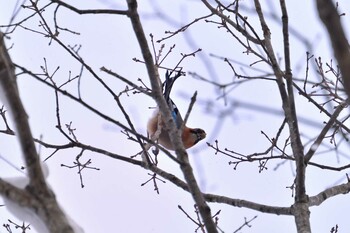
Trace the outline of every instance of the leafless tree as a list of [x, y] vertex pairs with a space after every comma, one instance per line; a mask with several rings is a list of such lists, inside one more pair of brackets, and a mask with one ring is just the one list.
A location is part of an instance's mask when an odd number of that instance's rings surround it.
[[[126, 0], [127, 5], [101, 9], [80, 9], [67, 1], [55, 0], [29, 0], [21, 4], [21, 17], [15, 11], [10, 23], [1, 25], [0, 64], [0, 78], [3, 106], [0, 111], [2, 118], [1, 137], [17, 137], [20, 143], [28, 182], [25, 187], [19, 187], [0, 177], [0, 193], [4, 198], [33, 211], [45, 224], [49, 232], [75, 232], [74, 227], [57, 202], [54, 193], [48, 185], [43, 174], [37, 147], [43, 148], [42, 154], [47, 162], [62, 151], [74, 151], [73, 165], [61, 165], [70, 168], [77, 168], [82, 189], [84, 187], [83, 170], [98, 170], [89, 158], [85, 163], [82, 158], [86, 153], [104, 156], [129, 166], [135, 166], [150, 172], [150, 179], [142, 184], [153, 184], [155, 191], [159, 193], [159, 183], [165, 180], [179, 188], [177, 192], [187, 192], [192, 196], [195, 207], [196, 218], [179, 205], [180, 211], [197, 225], [196, 232], [223, 232], [218, 221], [219, 212], [212, 211], [211, 203], [254, 210], [264, 214], [285, 215], [294, 218], [297, 233], [311, 232], [310, 207], [322, 205], [329, 198], [350, 192], [349, 181], [334, 185], [311, 196], [307, 191], [306, 172], [311, 167], [344, 173], [350, 166], [348, 159], [342, 160], [341, 165], [329, 165], [327, 157], [341, 154], [347, 155], [349, 131], [348, 97], [350, 93], [350, 58], [348, 41], [341, 24], [342, 13], [338, 11], [338, 5], [329, 0], [316, 0], [317, 11], [328, 32], [336, 61], [326, 62], [320, 57], [316, 57], [312, 41], [290, 25], [286, 0], [279, 0], [279, 10], [268, 10], [263, 8], [262, 1], [212, 1], [202, 0], [197, 2], [207, 11], [206, 15], [191, 15], [185, 24], [178, 24], [153, 2], [151, 15], [145, 15], [141, 18], [137, 0]], [[229, 160], [228, 169], [243, 169], [240, 165], [258, 166], [259, 174], [270, 167], [281, 170], [284, 163], [292, 163], [294, 178], [291, 188], [295, 202], [291, 205], [275, 206], [225, 195], [206, 193], [201, 189], [190, 162], [189, 157], [162, 93], [161, 74], [165, 70], [188, 70], [187, 75], [195, 80], [216, 90], [216, 94], [197, 100], [197, 94], [193, 95], [186, 115], [187, 119], [194, 105], [200, 106], [217, 119], [213, 134], [221, 135], [225, 119], [236, 115], [236, 109], [243, 108], [253, 109], [258, 114], [265, 112], [279, 118], [277, 129], [273, 136], [259, 129], [268, 143], [265, 150], [252, 153], [243, 153], [237, 150], [237, 146], [225, 144], [209, 135], [206, 154], [212, 154], [218, 160]], [[62, 13], [74, 18], [107, 16], [130, 21], [136, 44], [127, 46], [138, 47], [143, 57], [134, 58], [134, 67], [144, 67], [148, 79], [125, 77], [107, 64], [100, 67], [90, 63], [79, 45], [70, 45], [60, 37], [64, 33], [78, 38], [83, 36], [75, 29], [61, 25]], [[55, 95], [55, 111], [47, 114], [55, 115], [56, 129], [64, 139], [64, 143], [33, 137], [17, 83], [23, 79], [33, 79], [43, 84], [43, 88], [49, 89]], [[62, 116], [69, 112], [63, 100], [69, 100], [76, 106], [103, 121], [120, 129], [125, 141], [118, 144], [130, 143], [139, 151], [134, 154], [118, 154], [109, 149], [83, 142], [74, 124]], [[11, 56], [11, 39], [20, 30], [30, 35], [46, 37], [48, 43], [42, 47], [54, 46], [72, 62], [79, 65], [80, 69], [76, 76], [71, 73], [63, 80], [59, 64], [52, 71], [53, 57], [45, 58], [41, 67], [29, 67], [18, 62], [16, 56]], [[135, 120], [121, 99], [125, 96], [140, 96], [153, 98], [166, 122], [176, 152], [167, 151], [135, 126]], [[194, 44], [186, 32], [199, 25], [203, 27], [216, 27], [217, 33], [240, 46], [242, 53], [237, 53], [234, 58], [201, 49], [195, 43], [200, 43], [200, 37], [196, 37]], [[279, 94], [280, 109], [273, 111], [268, 104], [253, 106], [233, 99], [234, 91], [248, 84], [272, 83]], [[86, 94], [83, 83], [87, 77], [102, 87], [106, 98], [113, 100], [121, 115], [108, 114]], [[159, 38], [152, 34], [148, 36], [144, 29], [144, 21], [153, 17], [177, 29], [167, 31]], [[174, 65], [166, 65], [166, 60], [174, 54], [175, 46], [167, 46], [178, 38], [185, 38], [192, 51], [181, 51], [181, 56]], [[297, 42], [303, 44], [306, 56], [301, 67], [304, 72], [295, 72], [298, 61], [292, 59], [291, 44]], [[300, 117], [299, 103], [296, 99], [306, 100], [308, 106], [317, 110], [325, 121]], [[183, 179], [168, 171], [158, 163], [158, 156], [166, 156], [181, 169]], [[278, 57], [270, 29], [272, 24], [278, 25], [283, 55]], [[182, 64], [193, 58], [204, 63], [207, 71], [192, 70]], [[312, 124], [318, 129], [316, 137], [300, 132], [301, 123]], [[223, 80], [215, 77], [215, 64], [229, 70], [229, 74]], [[242, 226], [237, 227], [236, 232], [254, 224], [254, 217], [245, 220]], [[215, 43], [219, 43], [212, 34], [200, 35], [210, 39]], [[37, 27], [27, 26], [30, 21], [40, 22]], [[29, 228], [10, 222], [24, 232]], [[123, 83], [124, 89], [116, 89], [115, 83]], [[125, 33], [110, 27], [111, 33]], [[327, 231], [337, 232], [339, 226], [335, 226]], [[11, 232], [10, 225], [5, 224], [6, 231]], [[248, 57], [248, 62], [239, 56]], [[319, 154], [326, 154], [319, 160]], [[119, 59], [123, 59], [123, 54], [119, 54]], [[88, 49], [98, 50], [97, 46]], [[224, 229], [232, 232], [236, 229]]]

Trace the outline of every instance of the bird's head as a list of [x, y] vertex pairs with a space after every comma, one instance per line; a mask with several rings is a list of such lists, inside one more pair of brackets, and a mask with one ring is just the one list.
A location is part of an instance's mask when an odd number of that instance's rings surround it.
[[206, 137], [206, 133], [203, 129], [197, 128], [188, 128], [186, 127], [183, 132], [182, 137], [183, 142], [186, 149], [191, 147], [198, 143], [198, 142], [202, 140]]

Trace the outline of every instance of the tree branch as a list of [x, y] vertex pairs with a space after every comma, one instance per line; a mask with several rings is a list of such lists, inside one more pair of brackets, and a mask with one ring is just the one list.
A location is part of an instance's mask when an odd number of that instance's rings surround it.
[[[16, 128], [16, 134], [19, 140], [23, 155], [27, 168], [29, 180], [29, 183], [26, 188], [26, 192], [18, 190], [2, 181], [0, 187], [0, 193], [10, 200], [15, 202], [22, 206], [28, 203], [28, 207], [32, 209], [42, 220], [46, 225], [50, 232], [55, 233], [73, 232], [72, 228], [69, 224], [65, 215], [60, 208], [53, 193], [47, 186], [40, 164], [39, 157], [37, 154], [33, 138], [30, 129], [26, 113], [19, 96], [16, 81], [16, 77], [14, 71], [14, 66], [7, 51], [3, 38], [3, 35], [0, 31], [0, 86], [5, 99], [3, 100], [10, 111], [12, 117]], [[25, 199], [28, 201], [23, 201]]]
[[[268, 55], [271, 60], [272, 68], [275, 74], [282, 101], [282, 105], [289, 128], [292, 151], [296, 161], [296, 185], [295, 206], [296, 206], [294, 214], [298, 232], [310, 232], [309, 213], [307, 203], [307, 197], [305, 187], [305, 166], [304, 161], [303, 146], [301, 142], [296, 114], [293, 91], [293, 83], [290, 63], [290, 59], [288, 25], [288, 16], [286, 6], [284, 0], [280, 0], [282, 15], [282, 22], [284, 42], [284, 54], [286, 70], [285, 74], [281, 71], [274, 53], [271, 41], [271, 34], [264, 17], [259, 0], [255, 0], [255, 7], [258, 14], [265, 40], [265, 44]], [[287, 91], [283, 80], [283, 76], [287, 81]]]
[[326, 200], [334, 196], [341, 194], [345, 194], [349, 193], [350, 189], [350, 182], [347, 182], [347, 183], [331, 187], [321, 192], [315, 196], [310, 197], [309, 200], [309, 206], [318, 206], [324, 202]]
[[305, 179], [305, 170], [306, 166], [304, 162], [304, 148], [300, 136], [298, 124], [298, 120], [296, 114], [296, 109], [295, 105], [293, 83], [290, 60], [290, 55], [288, 21], [288, 17], [287, 8], [284, 0], [280, 0], [280, 3], [282, 15], [282, 24], [284, 43], [285, 74], [286, 82], [287, 80], [288, 102], [288, 108], [284, 109], [289, 127], [291, 144], [292, 149], [296, 164], [295, 192], [295, 206], [297, 206], [294, 213], [297, 230], [299, 232], [311, 232], [310, 219], [310, 212], [307, 205], [308, 198], [306, 194]]
[[163, 118], [169, 128], [168, 128], [171, 141], [175, 148], [176, 155], [181, 162], [180, 166], [193, 198], [198, 207], [201, 216], [204, 222], [206, 228], [209, 233], [213, 233], [217, 232], [216, 225], [213, 220], [211, 215], [211, 211], [204, 198], [195, 179], [192, 168], [189, 163], [188, 155], [181, 140], [180, 133], [177, 129], [167, 104], [162, 94], [162, 88], [161, 90], [159, 75], [155, 66], [153, 60], [140, 20], [137, 9], [137, 0], [127, 0], [129, 12], [129, 16], [136, 36], [143, 56], [150, 80], [154, 98], [158, 105]]
[[290, 61], [289, 39], [288, 24], [288, 17], [286, 5], [284, 0], [280, 0], [281, 9], [282, 13], [282, 21], [284, 44], [284, 56], [286, 69], [285, 73], [285, 77], [287, 82], [288, 100], [288, 108], [284, 109], [286, 113], [286, 116], [290, 131], [291, 145], [296, 162], [296, 198], [295, 196], [297, 202], [305, 202], [307, 199], [306, 195], [305, 182], [305, 167], [304, 160], [303, 145], [301, 141], [300, 136], [298, 124], [298, 120], [296, 114], [296, 109], [295, 105], [292, 75]]
[[35, 146], [33, 140], [28, 122], [28, 117], [21, 102], [18, 91], [16, 81], [16, 76], [14, 72], [14, 67], [11, 60], [6, 48], [5, 44], [3, 40], [3, 35], [0, 31], [0, 85], [4, 94], [5, 102], [15, 123], [16, 130], [16, 134], [19, 140], [21, 147], [25, 160], [28, 171], [28, 175], [30, 180], [30, 186], [41, 191], [44, 195], [48, 195], [46, 184], [40, 166], [39, 158], [36, 152]]
[[320, 144], [321, 144], [329, 129], [332, 127], [340, 113], [346, 106], [346, 105], [344, 102], [343, 104], [339, 104], [338, 106], [323, 129], [322, 130], [317, 138], [311, 146], [309, 150], [306, 154], [304, 158], [304, 163], [307, 164], [308, 164], [310, 160], [318, 148]]
[[317, 7], [319, 16], [326, 28], [328, 32], [333, 49], [335, 58], [336, 58], [342, 75], [342, 78], [344, 82], [344, 87], [349, 98], [350, 96], [350, 56], [349, 43], [345, 35], [345, 33], [341, 24], [340, 17], [338, 13], [336, 8], [331, 0], [316, 0]]
[[[251, 35], [243, 28], [239, 25], [234, 22], [230, 17], [226, 16], [223, 12], [212, 6], [211, 5], [207, 0], [202, 0], [203, 3], [211, 12], [219, 17], [223, 20], [228, 23], [245, 37], [250, 41], [257, 44], [261, 44], [261, 40], [258, 38], [256, 38]], [[243, 17], [237, 12], [235, 12], [237, 15], [241, 20], [245, 21], [244, 17]], [[258, 35], [253, 35], [256, 36]]]
[[77, 8], [64, 2], [60, 0], [50, 0], [55, 3], [56, 3], [60, 6], [62, 6], [78, 14], [112, 14], [127, 15], [128, 13], [129, 12], [125, 10], [121, 10], [103, 9], [83, 10]]

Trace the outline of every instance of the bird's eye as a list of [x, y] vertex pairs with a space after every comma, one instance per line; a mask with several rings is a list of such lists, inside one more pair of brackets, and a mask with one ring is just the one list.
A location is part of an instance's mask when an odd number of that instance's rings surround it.
[[195, 140], [195, 144], [198, 143], [198, 142], [206, 137], [206, 134], [204, 130], [197, 128], [195, 129], [193, 129], [191, 133], [193, 133], [194, 134], [196, 138]]

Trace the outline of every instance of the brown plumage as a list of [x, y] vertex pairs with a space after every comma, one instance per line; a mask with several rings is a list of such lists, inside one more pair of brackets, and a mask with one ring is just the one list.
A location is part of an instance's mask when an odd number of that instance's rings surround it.
[[[161, 132], [159, 132], [158, 143], [166, 148], [170, 150], [174, 150], [174, 147], [171, 142], [163, 120], [162, 121], [161, 115], [158, 108], [157, 108], [148, 122], [147, 126], [148, 134], [150, 138], [155, 139], [158, 126], [158, 119], [160, 119]], [[181, 76], [180, 72], [173, 77], [170, 77], [171, 73], [170, 75], [167, 71], [166, 75], [166, 79], [163, 85], [164, 89], [164, 97], [168, 104], [169, 108], [171, 112], [176, 125], [179, 130], [183, 124], [183, 120], [176, 106], [169, 96], [170, 96], [171, 89], [176, 79]], [[198, 142], [206, 137], [206, 134], [204, 130], [197, 128], [190, 128], [184, 125], [182, 133], [182, 141], [186, 149], [191, 147], [198, 143]]]

